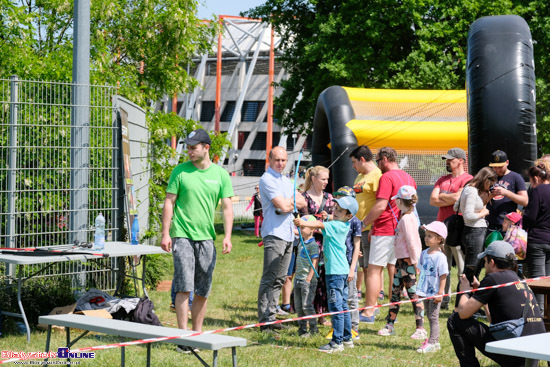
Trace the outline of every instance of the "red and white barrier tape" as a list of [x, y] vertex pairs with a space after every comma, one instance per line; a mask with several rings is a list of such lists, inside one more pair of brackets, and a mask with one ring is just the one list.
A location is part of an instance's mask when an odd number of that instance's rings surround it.
[[[418, 302], [436, 298], [436, 295], [412, 300], [405, 300], [378, 305], [365, 307], [343, 311], [338, 311], [319, 314], [274, 321], [270, 322], [259, 323], [240, 326], [194, 333], [185, 335], [144, 339], [127, 342], [117, 343], [93, 347], [88, 347], [71, 350], [71, 353], [75, 353], [109, 349], [135, 345], [144, 344], [182, 338], [187, 338], [197, 336], [252, 328], [309, 319], [316, 318], [344, 313], [364, 310], [414, 302]], [[550, 276], [544, 276], [535, 278], [520, 280], [487, 287], [451, 293], [437, 297], [442, 297], [463, 294], [472, 293], [483, 290], [501, 288], [522, 283], [527, 283], [540, 280], [549, 279]], [[9, 363], [25, 359], [22, 357], [17, 358], [13, 358], [0, 361], [0, 364]], [[25, 358], [28, 359], [39, 359], [37, 358]]]

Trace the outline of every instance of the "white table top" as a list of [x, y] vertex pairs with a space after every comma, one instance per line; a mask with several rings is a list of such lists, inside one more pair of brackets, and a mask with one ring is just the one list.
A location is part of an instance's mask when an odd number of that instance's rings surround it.
[[[73, 250], [80, 253], [73, 255], [63, 254], [59, 255], [37, 256], [10, 254], [0, 254], [0, 262], [18, 265], [23, 265], [47, 263], [71, 261], [78, 260], [100, 259], [103, 258], [92, 254], [99, 252], [92, 249], [84, 249], [78, 248]], [[160, 248], [162, 247], [145, 245], [132, 245], [126, 242], [106, 242], [104, 250], [102, 252], [107, 254], [111, 257], [116, 257], [137, 256], [153, 254], [168, 254]], [[82, 254], [83, 252], [90, 253], [90, 255]], [[62, 246], [61, 250], [65, 250]]]
[[550, 333], [532, 335], [491, 342], [486, 344], [485, 350], [489, 352], [520, 357], [532, 359], [550, 361]]

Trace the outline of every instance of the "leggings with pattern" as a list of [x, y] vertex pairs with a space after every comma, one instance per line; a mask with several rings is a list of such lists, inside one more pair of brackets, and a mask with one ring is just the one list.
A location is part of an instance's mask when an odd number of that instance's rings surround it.
[[[422, 302], [413, 301], [419, 298], [416, 292], [416, 270], [414, 265], [410, 265], [403, 259], [397, 259], [395, 273], [393, 280], [391, 302], [397, 302], [401, 300], [401, 290], [405, 287], [409, 297], [412, 301], [413, 311], [415, 316], [416, 328], [420, 328], [423, 327], [423, 320], [424, 306]], [[400, 304], [390, 306], [389, 312], [386, 318], [388, 323], [393, 324], [395, 321], [400, 308]]]

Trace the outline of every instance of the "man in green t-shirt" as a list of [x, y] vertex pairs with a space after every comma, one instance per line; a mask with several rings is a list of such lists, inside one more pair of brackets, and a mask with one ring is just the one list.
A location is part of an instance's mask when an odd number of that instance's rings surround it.
[[202, 326], [206, 311], [207, 299], [210, 292], [213, 272], [216, 260], [214, 214], [219, 201], [221, 201], [225, 236], [223, 240], [223, 254], [229, 253], [232, 248], [231, 237], [233, 221], [233, 214], [231, 198], [234, 194], [229, 175], [226, 170], [211, 162], [209, 155], [211, 140], [207, 132], [202, 129], [197, 129], [189, 134], [185, 141], [188, 147], [189, 161], [176, 166], [171, 174], [167, 188], [162, 218], [162, 232], [161, 247], [168, 252], [173, 251], [174, 270], [173, 287], [176, 294], [175, 307], [179, 329], [187, 329], [190, 291], [195, 292], [191, 309], [193, 330], [202, 331]]

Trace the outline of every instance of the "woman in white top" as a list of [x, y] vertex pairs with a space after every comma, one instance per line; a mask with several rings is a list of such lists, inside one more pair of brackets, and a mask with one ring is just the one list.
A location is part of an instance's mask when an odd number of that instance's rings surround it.
[[478, 260], [477, 255], [482, 252], [487, 230], [487, 224], [485, 217], [490, 213], [486, 206], [490, 198], [490, 189], [497, 181], [497, 176], [493, 169], [488, 167], [484, 167], [465, 185], [460, 198], [454, 205], [454, 211], [458, 210], [462, 215], [464, 220], [465, 226], [462, 236], [462, 243], [465, 255], [464, 273], [471, 283], [474, 276], [478, 277], [481, 269], [478, 265]]

